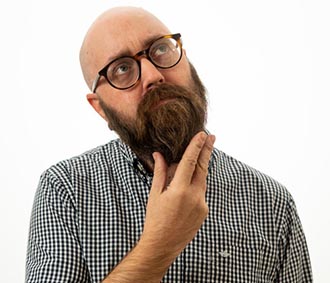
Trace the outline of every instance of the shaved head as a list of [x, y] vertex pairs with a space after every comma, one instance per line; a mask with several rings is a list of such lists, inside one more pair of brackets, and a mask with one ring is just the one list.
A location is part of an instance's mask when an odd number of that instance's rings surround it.
[[151, 36], [157, 29], [160, 35], [171, 33], [166, 26], [156, 17], [144, 9], [135, 7], [117, 7], [108, 10], [99, 16], [93, 23], [89, 29], [83, 41], [80, 52], [80, 62], [83, 75], [87, 85], [91, 89], [92, 83], [96, 76], [98, 71], [109, 61], [109, 58], [115, 57], [117, 52], [121, 50], [124, 42], [126, 46], [134, 47], [132, 45], [135, 40], [142, 35], [146, 36], [149, 32]]

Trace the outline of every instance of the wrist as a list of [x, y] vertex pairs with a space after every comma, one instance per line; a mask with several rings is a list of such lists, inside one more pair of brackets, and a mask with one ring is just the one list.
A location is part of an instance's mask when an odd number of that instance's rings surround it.
[[172, 245], [171, 245], [165, 240], [160, 237], [155, 238], [143, 233], [141, 236], [139, 241], [136, 247], [137, 251], [142, 253], [146, 258], [146, 260], [151, 260], [165, 266], [166, 265], [170, 265], [180, 253], [183, 249], [176, 248]]
[[109, 282], [113, 283], [118, 282], [134, 282], [140, 283], [149, 282], [160, 282], [161, 280], [176, 257], [173, 253], [167, 251], [164, 245], [160, 245], [156, 242], [152, 241], [148, 238], [142, 235], [140, 240], [137, 244], [103, 281], [104, 283]]

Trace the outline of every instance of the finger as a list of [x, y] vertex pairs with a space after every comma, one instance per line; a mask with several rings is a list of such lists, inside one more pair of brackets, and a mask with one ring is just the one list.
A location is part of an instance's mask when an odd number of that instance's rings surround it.
[[213, 146], [215, 141], [215, 136], [210, 134], [207, 138], [198, 158], [196, 168], [192, 179], [192, 183], [196, 184], [197, 186], [201, 186], [206, 183], [205, 182], [208, 172], [208, 168], [211, 155], [213, 150]]
[[161, 193], [164, 189], [166, 184], [167, 172], [167, 165], [165, 160], [161, 153], [157, 152], [153, 152], [154, 163], [154, 175], [152, 183], [151, 193], [154, 192]]
[[190, 184], [192, 179], [192, 177], [196, 168], [198, 158], [207, 138], [207, 134], [204, 132], [199, 132], [199, 133], [195, 135], [189, 144], [184, 153], [181, 160], [178, 165], [176, 172], [175, 177], [172, 181], [177, 181], [178, 183], [185, 184]]

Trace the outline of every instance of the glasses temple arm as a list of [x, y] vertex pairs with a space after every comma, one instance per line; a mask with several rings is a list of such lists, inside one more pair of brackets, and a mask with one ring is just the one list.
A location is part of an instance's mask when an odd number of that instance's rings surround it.
[[100, 75], [98, 73], [94, 81], [93, 82], [91, 90], [92, 90], [92, 94], [93, 92], [94, 94], [97, 87], [98, 83], [100, 79]]

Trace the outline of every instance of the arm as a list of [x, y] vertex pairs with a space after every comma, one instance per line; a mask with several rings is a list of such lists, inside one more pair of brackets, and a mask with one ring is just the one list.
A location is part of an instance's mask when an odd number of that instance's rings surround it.
[[167, 167], [165, 161], [160, 153], [154, 153], [155, 166], [154, 171], [154, 178], [148, 202], [144, 230], [139, 242], [136, 246], [108, 276], [104, 279], [103, 283], [150, 282], [160, 282], [170, 265], [186, 246], [193, 238], [203, 223], [208, 213], [208, 208], [205, 201], [206, 185], [206, 178], [208, 170], [208, 165], [214, 142], [214, 136], [208, 136], [204, 133], [199, 133], [192, 140], [186, 150], [178, 166], [174, 177], [169, 186], [166, 188]]
[[55, 169], [51, 169], [45, 172], [42, 176], [36, 193], [31, 217], [26, 264], [26, 282], [32, 283], [55, 282], [77, 282], [85, 283], [90, 282], [88, 270], [81, 253], [81, 248], [77, 239], [77, 228], [75, 216], [74, 198], [70, 191], [71, 185], [64, 173], [60, 182], [54, 171], [61, 167], [60, 166]]
[[311, 265], [306, 241], [302, 227], [293, 199], [291, 197], [288, 201], [286, 211], [286, 216], [282, 226], [281, 237], [280, 265], [278, 271], [278, 282], [307, 283], [313, 282], [312, 275]]

